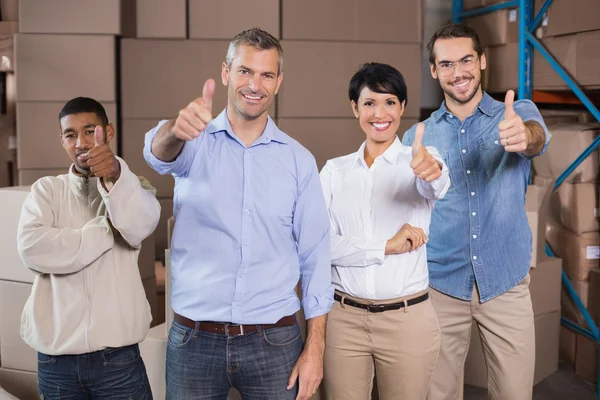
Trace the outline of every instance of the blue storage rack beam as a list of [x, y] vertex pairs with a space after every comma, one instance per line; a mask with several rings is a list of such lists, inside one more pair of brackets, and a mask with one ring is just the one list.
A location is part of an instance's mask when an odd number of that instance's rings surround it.
[[[519, 66], [518, 99], [532, 99], [532, 55], [533, 49], [539, 52], [563, 80], [593, 116], [600, 122], [600, 112], [575, 81], [564, 69], [560, 64], [535, 37], [534, 33], [542, 21], [553, 0], [546, 0], [540, 9], [537, 16], [533, 17], [533, 0], [514, 0], [499, 4], [467, 11], [463, 11], [463, 0], [453, 0], [452, 17], [452, 23], [460, 23], [463, 19], [480, 15], [507, 8], [517, 8], [519, 15]], [[600, 398], [600, 333], [563, 269], [562, 274], [562, 283], [584, 318], [587, 328], [565, 318], [561, 318], [561, 323], [568, 328], [583, 335], [597, 343], [598, 351], [597, 358], [598, 366], [596, 390], [596, 396]], [[593, 142], [557, 179], [554, 190], [579, 166], [584, 159], [600, 146], [600, 136], [593, 141]], [[550, 256], [556, 256], [550, 246], [546, 243], [546, 253]]]

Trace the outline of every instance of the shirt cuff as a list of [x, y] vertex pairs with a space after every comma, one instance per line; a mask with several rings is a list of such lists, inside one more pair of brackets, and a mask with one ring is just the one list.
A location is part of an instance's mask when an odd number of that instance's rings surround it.
[[365, 256], [367, 261], [369, 265], [376, 264], [382, 264], [385, 260], [385, 248], [387, 244], [387, 240], [375, 239], [369, 239], [367, 242], [367, 248], [365, 251]]
[[309, 295], [302, 299], [302, 305], [305, 317], [307, 320], [313, 318], [321, 316], [327, 314], [331, 310], [333, 303], [333, 298], [334, 288], [330, 284], [326, 292], [326, 293], [318, 295]]

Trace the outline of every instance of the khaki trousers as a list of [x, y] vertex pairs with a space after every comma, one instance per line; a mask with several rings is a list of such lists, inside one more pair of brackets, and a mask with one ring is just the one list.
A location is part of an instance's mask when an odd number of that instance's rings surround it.
[[[324, 362], [324, 383], [327, 400], [370, 400], [374, 375], [376, 379], [380, 400], [424, 400], [426, 396], [434, 366], [439, 353], [440, 339], [440, 332], [436, 316], [430, 299], [423, 302], [398, 310], [392, 310], [379, 313], [373, 313], [335, 301], [332, 309], [328, 316]], [[417, 297], [426, 292], [420, 293], [402, 298], [377, 301], [362, 299], [346, 295], [347, 298], [363, 303], [380, 304], [399, 302]]]
[[470, 341], [471, 327], [473, 320], [478, 324], [480, 336], [487, 367], [488, 379], [488, 397], [494, 400], [530, 400], [532, 396], [535, 356], [534, 318], [529, 289], [529, 274], [523, 281], [507, 292], [482, 304], [479, 300], [479, 294], [475, 286], [471, 301], [460, 300], [431, 289], [432, 300], [440, 325], [442, 336], [440, 355], [436, 365], [427, 399], [432, 400], [456, 400], [459, 394], [459, 385]]

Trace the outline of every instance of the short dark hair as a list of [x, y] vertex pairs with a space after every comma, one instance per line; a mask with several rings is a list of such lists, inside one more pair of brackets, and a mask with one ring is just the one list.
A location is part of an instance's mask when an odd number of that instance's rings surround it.
[[483, 49], [478, 35], [476, 31], [470, 27], [464, 24], [451, 24], [453, 25], [448, 25], [441, 28], [436, 31], [428, 43], [427, 48], [429, 55], [429, 64], [435, 64], [435, 59], [434, 48], [435, 42], [439, 39], [464, 38], [471, 38], [473, 43], [473, 47], [476, 52], [479, 59], [483, 53]]
[[64, 117], [68, 115], [84, 113], [95, 113], [100, 120], [103, 126], [108, 125], [109, 121], [105, 110], [103, 106], [97, 101], [91, 98], [85, 97], [78, 97], [68, 101], [63, 107], [59, 114], [59, 122]]
[[283, 50], [279, 40], [269, 33], [259, 28], [252, 28], [241, 32], [232, 39], [229, 45], [226, 57], [226, 63], [229, 68], [231, 67], [233, 60], [237, 55], [237, 50], [240, 45], [249, 45], [260, 50], [267, 50], [275, 48], [278, 52], [279, 56], [278, 65], [278, 73], [282, 72], [283, 64]]
[[349, 99], [357, 103], [361, 92], [365, 86], [377, 93], [387, 93], [395, 95], [402, 104], [403, 102], [405, 107], [408, 103], [407, 94], [407, 89], [404, 77], [397, 69], [387, 64], [371, 62], [363, 64], [350, 80], [349, 89]]

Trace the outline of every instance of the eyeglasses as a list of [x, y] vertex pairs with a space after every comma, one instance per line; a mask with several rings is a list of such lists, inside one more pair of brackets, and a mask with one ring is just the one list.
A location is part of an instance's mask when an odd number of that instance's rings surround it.
[[454, 62], [442, 62], [438, 64], [437, 69], [438, 73], [442, 76], [446, 77], [452, 75], [456, 66], [461, 70], [466, 72], [470, 72], [475, 68], [476, 64], [479, 59], [477, 58], [467, 58]]

